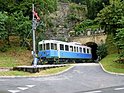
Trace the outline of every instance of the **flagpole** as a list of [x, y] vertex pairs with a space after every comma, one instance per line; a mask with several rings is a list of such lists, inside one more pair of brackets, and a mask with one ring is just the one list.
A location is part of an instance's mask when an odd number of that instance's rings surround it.
[[34, 66], [37, 65], [36, 56], [36, 52], [35, 39], [35, 32], [36, 28], [34, 15], [33, 10], [34, 12], [34, 4], [32, 4], [32, 17], [33, 15], [32, 20], [32, 25], [33, 37], [33, 58], [34, 56], [33, 64]]

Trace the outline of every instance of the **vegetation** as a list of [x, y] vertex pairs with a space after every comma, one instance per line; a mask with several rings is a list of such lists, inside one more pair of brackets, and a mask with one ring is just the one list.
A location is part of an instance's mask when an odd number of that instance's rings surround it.
[[69, 68], [71, 66], [64, 66], [66, 67], [53, 68], [45, 70], [40, 71], [39, 73], [32, 73], [19, 71], [6, 71], [0, 72], [0, 76], [42, 76], [47, 75], [56, 74], [65, 70]]
[[100, 62], [103, 66], [105, 69], [106, 70], [110, 72], [120, 73], [124, 73], [124, 64], [121, 64], [114, 61], [118, 59], [118, 54], [112, 54], [110, 55], [109, 55], [102, 59]]
[[89, 31], [89, 29], [93, 32], [91, 33], [95, 33], [95, 31], [96, 31], [100, 28], [98, 24], [94, 22], [94, 20], [87, 19], [81, 22], [79, 23], [81, 24], [77, 24], [74, 29], [75, 29], [75, 35], [85, 34], [83, 35], [85, 35], [88, 29]]
[[[32, 21], [31, 23], [32, 17], [32, 3], [34, 3], [35, 7], [35, 11], [39, 13], [38, 14], [42, 19], [39, 24], [40, 24], [39, 28], [40, 30], [45, 29], [44, 26], [48, 26], [47, 22], [45, 21], [47, 21], [45, 16], [49, 14], [50, 13], [54, 12], [57, 8], [57, 0], [45, 0], [47, 1], [41, 0], [13, 0], [15, 1], [11, 0], [7, 0], [3, 2], [3, 0], [0, 0], [0, 25], [1, 23], [0, 30], [0, 39], [3, 44], [4, 42], [3, 47], [7, 45], [11, 45], [10, 40], [10, 36], [18, 36], [20, 38], [19, 41], [18, 40], [20, 46], [28, 46], [26, 45], [30, 46], [29, 43], [31, 42], [29, 42], [32, 37], [30, 34], [30, 33], [32, 26], [31, 28]], [[39, 33], [41, 32], [36, 32]]]
[[14, 47], [12, 48], [8, 48], [8, 51], [6, 52], [0, 52], [0, 67], [13, 67], [21, 65], [31, 65], [32, 59], [33, 59], [31, 53], [32, 52], [26, 49], [27, 48]]
[[122, 17], [122, 18], [118, 23], [122, 25], [121, 27], [123, 28], [119, 28], [115, 31], [117, 31], [115, 37], [115, 43], [118, 49], [118, 53], [120, 58], [123, 58], [124, 56], [124, 17]]
[[[119, 37], [123, 37], [123, 34], [121, 33], [124, 33], [123, 30], [123, 22], [122, 22], [124, 15], [124, 11], [123, 13], [124, 9], [124, 6], [123, 8], [124, 4], [124, 1], [118, 0], [110, 0], [110, 5], [105, 6], [105, 8], [103, 8], [98, 14], [98, 18], [97, 16], [96, 21], [98, 21], [101, 27], [104, 28], [106, 33], [108, 34], [107, 40], [106, 44], [107, 42], [107, 47], [110, 54], [112, 53], [116, 53], [111, 50], [120, 50], [118, 49], [116, 48], [120, 48], [121, 43], [122, 45], [121, 39], [123, 38], [119, 39]], [[115, 42], [114, 40], [113, 38], [115, 38]], [[112, 47], [114, 48], [111, 48]]]
[[107, 54], [107, 49], [106, 44], [102, 44], [98, 46], [97, 49], [97, 54], [99, 58], [99, 60], [100, 60], [107, 56], [108, 52]]

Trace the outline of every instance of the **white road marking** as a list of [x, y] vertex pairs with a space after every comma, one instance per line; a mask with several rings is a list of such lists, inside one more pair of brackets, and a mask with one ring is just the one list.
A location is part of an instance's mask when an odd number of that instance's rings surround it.
[[21, 90], [25, 90], [29, 88], [27, 87], [16, 87]]
[[113, 90], [124, 90], [124, 87], [120, 88], [116, 88]]
[[36, 85], [25, 85], [28, 87], [34, 87]]
[[20, 90], [8, 90], [9, 92], [14, 93], [20, 92]]
[[98, 93], [103, 92], [99, 90], [97, 91], [96, 91], [84, 92], [85, 93]]

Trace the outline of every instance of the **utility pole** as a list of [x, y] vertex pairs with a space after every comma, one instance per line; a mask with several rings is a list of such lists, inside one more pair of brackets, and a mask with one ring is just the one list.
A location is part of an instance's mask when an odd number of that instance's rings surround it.
[[36, 19], [34, 17], [34, 12], [33, 14], [34, 10], [34, 4], [32, 4], [32, 15], [33, 13], [32, 17], [33, 15], [32, 22], [32, 26], [33, 38], [33, 54], [32, 52], [33, 56], [33, 66], [36, 66], [37, 64], [36, 49], [35, 40], [36, 42], [35, 37], [36, 24]]

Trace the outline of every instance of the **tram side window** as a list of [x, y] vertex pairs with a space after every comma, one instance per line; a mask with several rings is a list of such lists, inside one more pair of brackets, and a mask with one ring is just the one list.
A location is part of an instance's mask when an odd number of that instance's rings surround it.
[[80, 52], [78, 50], [78, 47], [76, 47], [76, 52]]
[[42, 50], [43, 50], [42, 45], [43, 44], [40, 44], [39, 49]]
[[79, 51], [81, 54], [82, 52], [82, 48], [80, 46]]
[[65, 51], [69, 51], [69, 49], [68, 45], [65, 45]]
[[51, 43], [51, 49], [54, 49], [54, 45], [55, 44]]
[[46, 46], [44, 43], [43, 46], [43, 50], [47, 49], [45, 48]]
[[83, 47], [83, 52], [86, 53], [86, 49], [84, 48]]
[[73, 46], [70, 46], [70, 51], [74, 52], [73, 51]]
[[76, 47], [74, 47], [74, 52], [76, 52]]
[[89, 49], [87, 49], [87, 53], [89, 54]]
[[51, 43], [51, 49], [57, 50], [57, 44]]
[[57, 44], [54, 44], [54, 49], [57, 50]]
[[50, 48], [50, 44], [48, 43], [46, 43], [46, 50], [49, 50]]
[[64, 50], [64, 45], [62, 44], [60, 44], [60, 50]]

